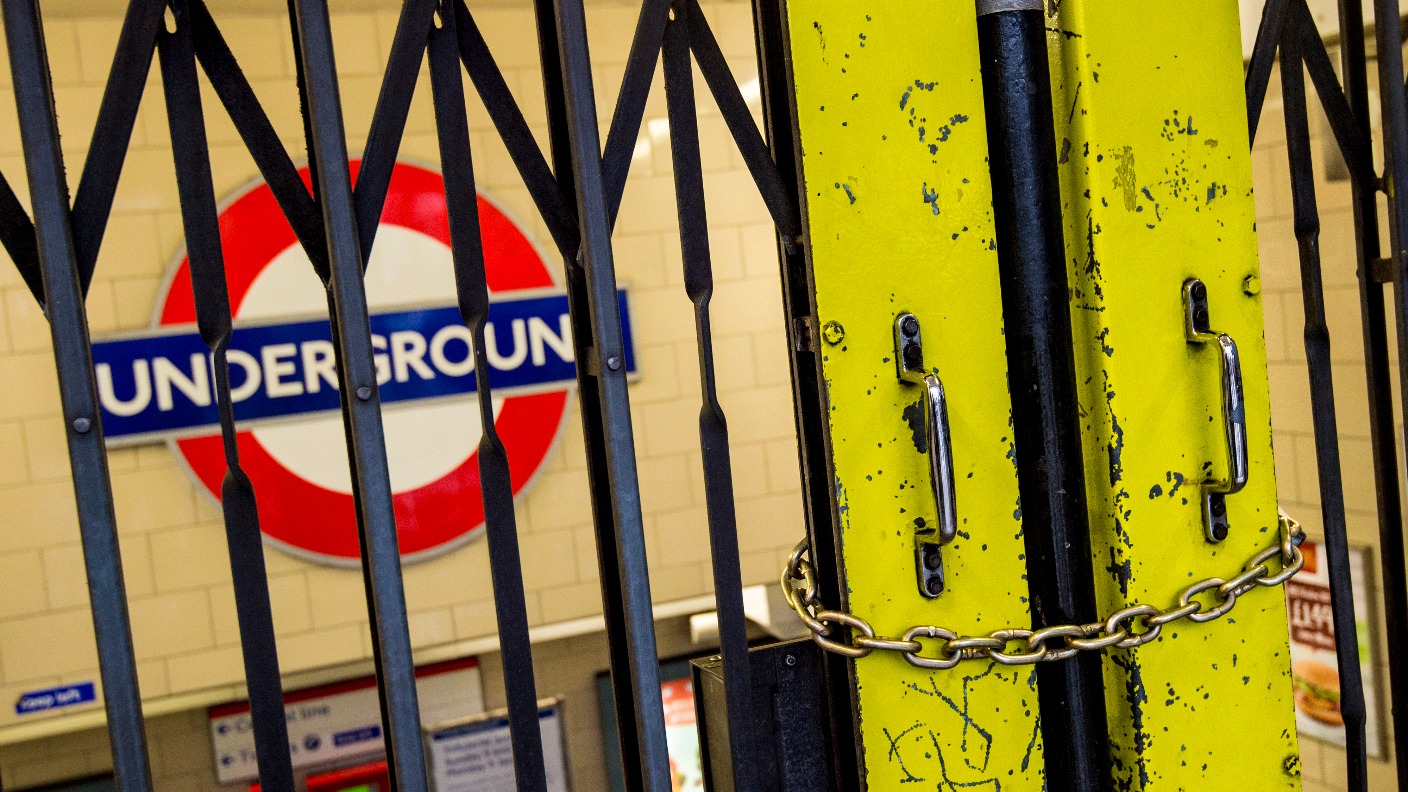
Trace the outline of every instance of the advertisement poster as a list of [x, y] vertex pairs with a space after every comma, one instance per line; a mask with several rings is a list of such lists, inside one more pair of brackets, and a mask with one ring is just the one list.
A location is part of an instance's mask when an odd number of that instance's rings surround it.
[[[1290, 631], [1290, 644], [1297, 724], [1300, 735], [1342, 745], [1346, 742], [1343, 721], [1340, 711], [1340, 679], [1337, 667], [1328, 565], [1323, 547], [1314, 542], [1306, 541], [1300, 546], [1305, 558], [1305, 568], [1286, 584]], [[1351, 547], [1349, 552], [1357, 626], [1358, 652], [1366, 704], [1367, 755], [1384, 758], [1374, 664], [1371, 649], [1373, 632], [1367, 594], [1367, 549]]]
[[[517, 786], [514, 773], [512, 745], [508, 718], [503, 711], [429, 729], [425, 733], [434, 792], [515, 792]], [[567, 773], [561, 706], [555, 701], [540, 702], [539, 718], [548, 792], [568, 792]]]
[[697, 725], [692, 679], [683, 678], [662, 682], [662, 691], [667, 747], [670, 763], [672, 786], [672, 792], [703, 792], [704, 788], [700, 740]]
[[[660, 667], [661, 689], [672, 792], [704, 792], [704, 772], [695, 706], [690, 661], [685, 658], [664, 661]], [[603, 736], [603, 749], [610, 792], [627, 792], [620, 760], [619, 735], [614, 709], [615, 703], [610, 673], [603, 671], [597, 675], [597, 688]]]

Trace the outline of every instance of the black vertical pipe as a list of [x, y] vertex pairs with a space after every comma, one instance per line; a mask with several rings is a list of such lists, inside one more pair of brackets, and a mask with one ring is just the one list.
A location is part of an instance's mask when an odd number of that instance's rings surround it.
[[[989, 137], [989, 147], [1018, 475], [1034, 626], [1089, 623], [1096, 619], [1076, 381], [1044, 14], [1040, 0], [978, 0], [978, 30]], [[1065, 662], [1044, 664], [1038, 670], [1040, 710], [1050, 788], [1077, 791], [1104, 789], [1108, 763], [1101, 657], [1083, 652]]]
[[424, 792], [427, 788], [418, 703], [385, 440], [372, 352], [361, 250], [326, 0], [292, 0], [298, 49], [306, 97], [306, 126], [315, 194], [322, 211], [330, 268], [328, 284], [334, 344], [338, 348], [337, 366], [368, 599], [374, 662], [377, 672], [392, 792]]
[[240, 466], [227, 353], [232, 334], [232, 319], [206, 133], [194, 52], [190, 8], [185, 0], [172, 3], [177, 29], [158, 33], [161, 72], [198, 325], [201, 337], [210, 350], [220, 426], [227, 467], [221, 492], [236, 609], [261, 789], [271, 792], [293, 792], [295, 787], [276, 640], [254, 485]]
[[1351, 572], [1348, 554], [1344, 502], [1333, 387], [1330, 336], [1326, 322], [1319, 241], [1320, 231], [1306, 99], [1301, 43], [1297, 30], [1292, 26], [1283, 35], [1280, 60], [1295, 228], [1300, 262], [1305, 321], [1304, 339], [1309, 377], [1319, 486], [1327, 563], [1329, 568], [1333, 623], [1342, 694], [1341, 705], [1347, 744], [1347, 789], [1351, 792], [1367, 791], [1365, 707], [1357, 644]]
[[457, 42], [456, 3], [446, 0], [440, 4], [439, 19], [429, 32], [429, 57], [433, 99], [445, 189], [457, 299], [462, 319], [470, 331], [482, 432], [478, 450], [490, 569], [492, 578], [515, 779], [517, 792], [546, 792], [548, 786], [544, 764], [537, 695], [510, 467], [506, 449], [496, 429], [486, 336], [490, 305], [471, 146]]
[[[1379, 552], [1383, 606], [1389, 657], [1408, 657], [1408, 586], [1405, 582], [1405, 548], [1396, 434], [1394, 428], [1391, 369], [1388, 351], [1384, 288], [1373, 276], [1373, 263], [1381, 256], [1379, 215], [1377, 208], [1378, 181], [1373, 170], [1372, 139], [1363, 7], [1361, 0], [1340, 0], [1341, 57], [1344, 88], [1361, 141], [1367, 146], [1359, 158], [1364, 172], [1354, 174], [1353, 194], [1365, 362], [1380, 541]], [[1390, 712], [1393, 735], [1408, 735], [1408, 665], [1393, 663], [1389, 664]], [[1408, 740], [1398, 739], [1393, 741], [1399, 790], [1408, 790]]]
[[686, 292], [694, 307], [702, 402], [699, 418], [699, 426], [720, 648], [728, 739], [718, 750], [727, 750], [734, 792], [755, 792], [760, 788], [754, 749], [761, 735], [756, 733], [745, 614], [728, 427], [716, 388], [710, 304], [715, 291], [708, 230], [690, 42], [692, 26], [702, 25], [703, 16], [683, 0], [676, 2], [664, 35], [663, 62], [677, 208]]
[[[804, 510], [813, 564], [816, 568], [821, 598], [823, 602], [847, 602], [839, 568], [839, 520], [833, 512], [834, 479], [827, 430], [828, 417], [820, 353], [815, 340], [818, 324], [815, 296], [803, 243], [810, 230], [802, 223], [798, 236], [790, 238], [780, 233], [778, 241], [783, 300], [787, 327], [791, 329], [788, 346]], [[753, 0], [752, 4], [765, 134], [781, 180], [798, 202], [798, 215], [802, 214], [808, 198], [801, 182], [802, 150], [790, 50], [786, 0]], [[833, 746], [831, 773], [847, 788], [862, 778], [862, 762], [854, 735], [858, 732], [852, 661], [831, 653], [823, 653], [829, 735]]]
[[[629, 670], [632, 658], [622, 585], [623, 561], [616, 549], [611, 476], [607, 468], [607, 438], [598, 375], [587, 365], [577, 365], [576, 371], [601, 591], [612, 684], [612, 707], [616, 716], [618, 743], [607, 750], [615, 750], [620, 760], [625, 792], [640, 792], [645, 788], [636, 711], [637, 686]], [[553, 0], [534, 0], [536, 22], [553, 173], [564, 195], [575, 196], [576, 187], [564, 81]], [[578, 250], [566, 255], [564, 265], [574, 349], [585, 350], [593, 348], [593, 332], [586, 276]], [[567, 208], [576, 224], [577, 202], [569, 201]]]
[[[577, 346], [580, 367], [594, 370], [592, 401], [598, 412], [587, 425], [601, 434], [600, 456], [592, 456], [594, 507], [604, 600], [609, 628], [615, 618], [623, 652], [613, 640], [612, 682], [629, 680], [631, 701], [617, 700], [618, 713], [628, 708], [637, 730], [635, 745], [621, 747], [639, 767], [642, 788], [651, 792], [666, 792], [672, 786], [665, 741], [662, 698], [633, 435], [627, 388], [621, 320], [616, 298], [616, 276], [610, 234], [610, 213], [602, 169], [600, 141], [583, 2], [579, 0], [554, 0], [555, 38], [561, 81], [557, 95], [548, 97], [550, 113], [559, 100], [566, 136], [553, 139], [554, 163], [570, 162], [582, 246], [575, 264], [569, 262], [569, 276], [580, 279], [580, 291], [569, 298], [575, 337], [578, 317], [589, 318], [591, 344]], [[545, 72], [551, 61], [544, 55]]]
[[101, 426], [84, 302], [70, 216], [70, 198], [65, 174], [38, 0], [4, 0], [3, 19], [36, 232], [37, 251], [43, 278], [46, 313], [50, 326], [90, 598], [116, 784], [122, 792], [147, 792], [152, 784], [106, 451]]
[[[1403, 302], [1408, 295], [1408, 241], [1403, 237], [1408, 231], [1408, 197], [1402, 191], [1408, 183], [1408, 94], [1404, 88], [1404, 56], [1402, 52], [1402, 21], [1398, 14], [1398, 4], [1390, 0], [1375, 0], [1374, 5], [1374, 29], [1377, 33], [1378, 95], [1383, 102], [1384, 192], [1388, 202], [1388, 259], [1394, 267], [1394, 311], [1398, 334], [1398, 349], [1408, 349], [1408, 305]], [[1380, 529], [1383, 557], [1384, 618], [1391, 630], [1401, 619], [1408, 623], [1405, 607], [1404, 562], [1402, 558], [1402, 523], [1385, 529], [1382, 523]], [[1401, 662], [1390, 662], [1391, 699], [1394, 727], [1394, 754], [1398, 764], [1398, 787], [1408, 789], [1408, 707], [1408, 681], [1402, 674]], [[1390, 633], [1388, 647], [1390, 657], [1403, 658], [1405, 654], [1393, 654], [1394, 650], [1406, 651], [1404, 635]], [[1398, 364], [1398, 386], [1408, 389], [1408, 366], [1402, 360]], [[1398, 551], [1397, 565], [1390, 565], [1387, 551]], [[1350, 35], [1346, 29], [1341, 41], [1349, 41]], [[1380, 488], [1380, 503], [1385, 495]]]

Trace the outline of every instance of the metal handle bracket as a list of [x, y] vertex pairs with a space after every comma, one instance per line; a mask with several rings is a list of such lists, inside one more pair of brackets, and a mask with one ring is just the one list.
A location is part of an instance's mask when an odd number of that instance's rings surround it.
[[1211, 331], [1206, 284], [1196, 278], [1189, 278], [1183, 285], [1187, 340], [1191, 344], [1216, 346], [1220, 352], [1223, 420], [1227, 452], [1227, 477], [1222, 479], [1209, 478], [1202, 483], [1203, 505], [1203, 519], [1208, 541], [1216, 543], [1227, 539], [1230, 528], [1225, 496], [1237, 493], [1245, 487], [1249, 478], [1248, 445], [1242, 372], [1237, 344], [1228, 334]]
[[936, 505], [937, 525], [920, 524], [916, 536], [916, 566], [920, 593], [927, 598], [937, 598], [946, 586], [942, 559], [941, 548], [957, 536], [956, 490], [951, 441], [944, 388], [939, 376], [925, 370], [919, 322], [912, 313], [904, 312], [897, 317], [894, 325], [897, 372], [900, 381], [923, 385], [925, 389], [924, 408], [926, 450], [928, 454], [930, 482]]

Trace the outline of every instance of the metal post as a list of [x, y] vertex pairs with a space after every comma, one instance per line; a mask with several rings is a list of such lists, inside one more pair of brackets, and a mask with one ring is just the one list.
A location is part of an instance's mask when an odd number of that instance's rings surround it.
[[[978, 22], [998, 244], [1017, 467], [1035, 626], [1090, 623], [1096, 615], [1075, 369], [1044, 13], [1040, 0], [978, 0]], [[1037, 669], [1042, 731], [1048, 756], [1060, 758], [1048, 763], [1048, 781], [1054, 790], [1102, 790], [1108, 775], [1107, 741], [1100, 657], [1086, 652], [1061, 663], [1045, 664]]]
[[37, 247], [43, 277], [46, 312], [49, 321], [76, 499], [115, 775], [121, 792], [145, 792], [151, 789], [151, 778], [108, 466], [101, 425], [79, 269], [70, 220], [69, 200], [38, 0], [4, 0], [4, 25], [35, 224]]
[[[778, 237], [779, 263], [785, 316], [789, 333], [789, 354], [804, 511], [822, 596], [825, 602], [841, 602], [838, 545], [832, 531], [837, 523], [831, 505], [835, 485], [830, 472], [826, 401], [822, 384], [821, 346], [817, 341], [817, 309], [801, 234], [792, 238]], [[790, 62], [786, 0], [753, 0], [753, 17], [766, 141], [782, 182], [802, 206], [805, 202], [805, 191], [801, 183], [802, 153]], [[847, 745], [858, 729], [853, 717], [848, 660], [837, 655], [824, 652], [822, 667], [827, 690], [829, 736], [833, 745]], [[862, 774], [856, 749], [833, 751], [831, 770], [837, 778], [858, 778]]]
[[456, 288], [461, 316], [471, 331], [477, 401], [483, 431], [478, 450], [490, 568], [492, 579], [517, 792], [543, 792], [547, 789], [534, 670], [511, 475], [506, 449], [496, 429], [485, 331], [490, 307], [473, 163], [457, 43], [456, 9], [453, 0], [445, 0], [440, 6], [438, 22], [430, 32], [429, 57], [439, 145], [443, 170]]
[[686, 293], [694, 306], [702, 403], [698, 418], [719, 635], [728, 738], [717, 750], [726, 751], [731, 763], [732, 788], [738, 792], [753, 792], [758, 789], [751, 679], [739, 553], [738, 534], [727, 423], [716, 389], [710, 304], [714, 290], [712, 261], [710, 256], [704, 183], [701, 165], [690, 42], [694, 14], [687, 0], [676, 2], [664, 34], [663, 61], [675, 187]]
[[[617, 706], [623, 731], [635, 726], [635, 745], [622, 745], [626, 767], [638, 764], [642, 790], [665, 792], [671, 785], [664, 734], [664, 721], [640, 500], [609, 225], [609, 212], [601, 165], [601, 152], [582, 0], [554, 0], [556, 52], [561, 78], [560, 91], [548, 93], [549, 113], [560, 106], [562, 125], [551, 144], [560, 180], [565, 176], [563, 166], [570, 160], [582, 246], [576, 265], [582, 283], [571, 303], [574, 325], [580, 316], [590, 317], [590, 344], [576, 332], [579, 368], [592, 372], [590, 404], [583, 399], [584, 421], [592, 434], [600, 433], [598, 452], [589, 461], [606, 476], [594, 475], [593, 491], [604, 602], [613, 650], [613, 684], [617, 686]], [[553, 63], [544, 53], [544, 75]], [[597, 413], [589, 418], [585, 414], [589, 408]], [[575, 265], [568, 263], [569, 278]]]
[[1291, 26], [1283, 34], [1280, 61], [1296, 237], [1298, 242], [1305, 319], [1304, 336], [1314, 429], [1317, 467], [1327, 561], [1330, 571], [1331, 598], [1342, 696], [1341, 705], [1347, 744], [1348, 789], [1354, 792], [1368, 790], [1365, 760], [1365, 710], [1346, 531], [1328, 327], [1326, 323], [1319, 244], [1320, 226], [1316, 197], [1299, 27]]
[[425, 792], [427, 786], [416, 688], [388, 467], [362, 275], [363, 268], [326, 0], [293, 0], [300, 57], [306, 85], [308, 134], [316, 194], [321, 206], [330, 263], [329, 288], [341, 394], [356, 500], [384, 724], [388, 764], [396, 791]]
[[178, 29], [159, 33], [160, 62], [199, 332], [211, 353], [220, 426], [227, 467], [221, 494], [245, 674], [261, 788], [270, 792], [293, 792], [294, 781], [281, 678], [257, 505], [252, 483], [240, 466], [227, 353], [232, 334], [232, 319], [193, 43], [190, 7], [182, 0], [173, 4]]
[[[1377, 201], [1378, 185], [1369, 144], [1373, 139], [1370, 111], [1362, 0], [1340, 0], [1340, 48], [1344, 89], [1365, 149], [1361, 160], [1367, 168], [1355, 176], [1353, 200], [1370, 425], [1379, 527], [1379, 557], [1388, 657], [1408, 657], [1408, 587], [1405, 583], [1405, 555], [1397, 444], [1393, 415], [1392, 378], [1388, 349], [1384, 288], [1374, 277], [1374, 264], [1381, 256], [1379, 211]], [[1408, 666], [1393, 662], [1389, 664], [1391, 732], [1396, 735], [1408, 735]], [[1395, 739], [1394, 748], [1399, 789], [1408, 789], [1408, 739]]]
[[[1408, 182], [1408, 92], [1405, 88], [1404, 60], [1401, 46], [1403, 30], [1398, 4], [1387, 0], [1374, 0], [1385, 165], [1383, 183], [1388, 208], [1389, 246], [1386, 257], [1392, 277], [1398, 349], [1408, 348], [1408, 277], [1408, 198], [1403, 191]], [[1393, 501], [1386, 510], [1383, 503], [1389, 496], [1381, 476], [1379, 493], [1385, 615], [1390, 634], [1390, 651], [1403, 648], [1404, 634], [1391, 632], [1398, 625], [1408, 624], [1408, 605], [1405, 601], [1402, 524], [1401, 519], [1391, 526], [1383, 521], [1397, 510], [1399, 503], [1396, 490], [1399, 482], [1395, 470]], [[1408, 720], [1408, 682], [1397, 664], [1390, 664], [1392, 689], [1391, 709], [1396, 739], [1395, 753], [1400, 788], [1408, 788], [1408, 742], [1399, 728]], [[1399, 389], [1408, 388], [1408, 367], [1399, 362]], [[1351, 100], [1361, 107], [1358, 92], [1368, 90], [1356, 84]], [[1346, 28], [1341, 39], [1348, 42], [1352, 32]], [[1385, 410], [1391, 409], [1391, 395], [1385, 398]], [[1366, 215], [1373, 216], [1377, 210], [1367, 208]], [[1390, 432], [1376, 432], [1376, 436], [1390, 436]], [[1372, 325], [1366, 324], [1366, 342]], [[1368, 123], [1366, 111], [1360, 123]]]

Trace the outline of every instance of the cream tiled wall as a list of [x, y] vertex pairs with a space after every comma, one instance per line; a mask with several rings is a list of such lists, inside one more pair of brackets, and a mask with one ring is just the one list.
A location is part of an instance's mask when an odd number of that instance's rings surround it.
[[[0, 264], [0, 464], [0, 700], [13, 701], [21, 691], [97, 678], [97, 666], [47, 325], [9, 261]], [[619, 278], [632, 289], [641, 377], [631, 390], [653, 590], [657, 603], [695, 597], [712, 591], [697, 426], [699, 395], [691, 305], [684, 294], [663, 97], [657, 77], [615, 236]], [[700, 125], [717, 291], [713, 304], [719, 389], [730, 423], [745, 583], [771, 582], [803, 528], [775, 242], [770, 220], [707, 92], [700, 81]], [[187, 474], [165, 445], [111, 451], [112, 478], [142, 691], [150, 711], [243, 682], [226, 546], [219, 507]], [[96, 335], [148, 326], [163, 274], [183, 243], [159, 75], [153, 70], [87, 305]], [[574, 406], [561, 441], [519, 506], [528, 613], [534, 626], [599, 614], [600, 603], [579, 419]], [[319, 566], [269, 548], [266, 552], [281, 664], [291, 673], [366, 660], [370, 655], [361, 573]], [[493, 635], [494, 621], [485, 542], [477, 541], [460, 550], [405, 569], [412, 641], [419, 652]], [[119, 16], [47, 18], [46, 34], [70, 179], [76, 186], [118, 34]], [[286, 17], [273, 2], [268, 15], [229, 15], [214, 2], [214, 14], [291, 154], [300, 159], [304, 148]], [[362, 149], [396, 23], [398, 3], [367, 0], [365, 12], [342, 11], [332, 17], [351, 152]], [[538, 139], [547, 139], [529, 4], [470, 4]], [[478, 182], [546, 248], [550, 240], [481, 106], [470, 101]], [[606, 2], [589, 4], [590, 37], [603, 129], [610, 118], [635, 23], [635, 9]], [[212, 91], [203, 85], [216, 192], [226, 196], [258, 173]], [[703, 7], [740, 83], [756, 76], [750, 5], [740, 0], [708, 0]], [[424, 73], [408, 121], [402, 156], [415, 161], [438, 162], [429, 86]], [[26, 198], [12, 92], [0, 81], [0, 170]], [[31, 761], [24, 747], [2, 746], [0, 772], [7, 787], [59, 777], [61, 765]], [[102, 767], [106, 748], [97, 740], [75, 767]], [[0, 744], [19, 720], [6, 706], [0, 709]]]

